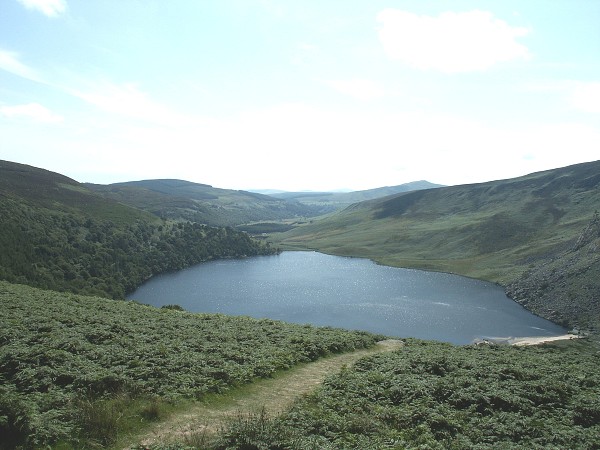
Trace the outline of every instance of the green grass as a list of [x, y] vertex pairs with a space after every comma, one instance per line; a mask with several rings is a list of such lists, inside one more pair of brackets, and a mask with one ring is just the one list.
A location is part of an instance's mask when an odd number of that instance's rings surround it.
[[205, 314], [195, 314], [169, 309], [159, 309], [134, 303], [46, 291], [0, 281], [0, 434], [6, 436], [7, 448], [17, 445], [32, 447], [65, 441], [85, 447], [94, 444], [106, 446], [136, 423], [142, 424], [160, 417], [170, 403], [188, 399], [201, 399], [209, 393], [220, 393], [262, 377], [270, 377], [278, 371], [333, 353], [371, 346], [376, 342], [376, 336], [366, 333], [281, 323], [273, 320]]
[[[572, 325], [600, 326], [600, 308], [594, 300], [600, 293], [600, 276], [596, 273], [596, 283], [589, 282], [581, 276], [581, 269], [594, 266], [600, 258], [597, 252], [583, 250], [574, 256], [569, 253], [580, 235], [594, 218], [594, 211], [600, 209], [600, 161], [530, 175], [516, 179], [412, 192], [356, 204], [338, 213], [295, 228], [285, 233], [271, 235], [269, 239], [284, 249], [313, 249], [337, 255], [366, 257], [383, 264], [454, 273], [507, 285], [514, 283], [526, 272], [554, 260], [557, 266], [568, 264], [573, 270], [561, 280], [550, 280], [554, 287], [565, 281], [570, 286], [567, 292], [555, 292], [545, 300], [545, 307], [536, 307], [535, 312], [549, 318], [552, 311], [559, 310], [559, 316], [550, 318]], [[576, 304], [560, 306], [564, 295], [570, 295], [574, 300], [597, 305], [590, 322]], [[600, 240], [599, 236], [590, 236], [589, 249], [596, 245], [591, 241]]]
[[165, 219], [188, 220], [215, 226], [235, 226], [254, 222], [282, 220], [302, 216], [313, 216], [321, 214], [321, 208], [288, 201], [250, 192], [215, 188], [205, 185], [179, 180], [147, 180], [135, 182], [119, 183], [111, 185], [86, 185], [92, 190], [105, 197], [148, 212]]
[[[530, 175], [512, 180], [418, 191], [361, 203], [336, 214], [273, 237], [276, 242], [289, 248], [317, 248], [326, 252], [365, 257], [398, 265], [408, 261], [419, 262], [446, 270], [457, 260], [456, 272], [471, 276], [483, 277], [501, 282], [512, 277], [514, 272], [524, 267], [527, 258], [542, 255], [577, 237], [591, 219], [594, 209], [600, 208], [600, 191], [597, 187], [596, 175], [600, 172], [600, 162]], [[568, 179], [570, 183], [557, 184], [556, 179]]]
[[302, 449], [308, 448], [331, 449], [404, 449], [408, 448], [449, 449], [530, 449], [553, 448], [588, 449], [600, 448], [600, 377], [596, 369], [600, 362], [597, 345], [587, 342], [580, 342], [524, 348], [488, 346], [455, 347], [447, 344], [409, 340], [403, 348], [393, 353], [377, 355], [363, 359], [350, 368], [330, 377], [314, 394], [297, 402], [288, 412], [276, 418], [258, 414], [252, 417], [241, 417], [224, 432], [216, 449], [271, 448]]

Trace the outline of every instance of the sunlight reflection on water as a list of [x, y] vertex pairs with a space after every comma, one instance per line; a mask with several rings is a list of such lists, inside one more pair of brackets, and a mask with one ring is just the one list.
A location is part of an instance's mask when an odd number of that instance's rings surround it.
[[532, 314], [505, 296], [502, 288], [493, 284], [444, 273], [392, 268], [378, 265], [366, 259], [337, 257], [313, 252], [285, 252], [280, 255], [204, 263], [181, 271], [152, 278], [129, 297], [155, 306], [178, 304], [191, 312], [212, 312], [270, 318], [292, 322], [364, 330], [399, 337], [415, 337], [465, 344], [484, 336], [528, 336], [533, 334], [548, 336], [563, 334], [565, 329]]

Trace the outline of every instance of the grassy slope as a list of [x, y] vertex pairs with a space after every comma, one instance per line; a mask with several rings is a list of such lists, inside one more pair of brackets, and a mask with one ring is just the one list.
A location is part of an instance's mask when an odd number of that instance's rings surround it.
[[180, 269], [209, 259], [271, 253], [275, 251], [250, 238], [247, 234], [231, 230], [211, 228], [196, 224], [166, 222], [152, 214], [103, 197], [71, 179], [59, 174], [25, 165], [0, 160], [0, 279], [51, 289], [118, 298], [122, 298], [154, 274]]
[[393, 265], [407, 265], [449, 271], [499, 281], [510, 279], [521, 269], [513, 266], [520, 261], [553, 251], [561, 244], [577, 236], [587, 225], [595, 208], [600, 207], [600, 161], [585, 167], [575, 167], [539, 173], [518, 179], [418, 191], [356, 204], [338, 214], [291, 231], [281, 236], [282, 243], [292, 247], [315, 247], [328, 252], [369, 257]]
[[85, 213], [101, 220], [108, 220], [118, 223], [130, 223], [139, 220], [158, 222], [157, 218], [150, 214], [107, 199], [91, 191], [81, 184], [63, 175], [31, 166], [0, 160], [0, 200], [26, 202], [30, 207], [43, 208], [59, 212], [79, 214]]
[[[537, 173], [514, 179], [412, 192], [356, 204], [337, 214], [292, 230], [273, 240], [290, 248], [315, 248], [328, 253], [367, 257], [385, 264], [450, 272], [506, 284], [513, 282], [526, 271], [554, 258], [569, 250], [592, 219], [594, 210], [600, 209], [600, 161]], [[599, 256], [597, 252], [587, 253], [587, 266], [594, 265]]]
[[220, 226], [232, 226], [255, 221], [278, 220], [304, 216], [312, 216], [320, 214], [320, 209], [295, 202], [278, 199], [269, 196], [243, 191], [214, 188], [212, 186], [185, 181], [163, 179], [165, 180], [149, 180], [112, 184], [108, 186], [88, 184], [89, 188], [109, 198], [152, 213], [165, 218], [192, 220], [197, 222]]
[[369, 348], [325, 357], [313, 362], [303, 364], [281, 373], [272, 378], [258, 380], [250, 385], [234, 389], [223, 395], [208, 397], [206, 401], [196, 404], [181, 414], [174, 414], [167, 420], [152, 427], [151, 433], [145, 432], [143, 436], [130, 440], [145, 445], [172, 442], [185, 442], [199, 441], [204, 443], [204, 450], [209, 447], [216, 434], [228, 426], [230, 422], [241, 415], [251, 414], [262, 411], [270, 415], [279, 414], [287, 410], [299, 399], [312, 393], [331, 375], [349, 367], [364, 357], [379, 353], [390, 352], [403, 345], [402, 341], [394, 340], [384, 340]]
[[377, 355], [363, 359], [350, 368], [330, 377], [316, 393], [299, 401], [283, 416], [273, 419], [258, 416], [253, 420], [240, 420], [224, 433], [217, 449], [246, 448], [300, 448], [378, 450], [383, 448], [398, 449], [597, 449], [600, 441], [600, 379], [597, 368], [600, 361], [596, 345], [583, 342], [525, 348], [486, 346], [454, 347], [446, 344], [408, 340], [403, 348], [394, 353]]
[[422, 181], [411, 182], [396, 186], [391, 186], [359, 191], [339, 193], [331, 192], [288, 192], [273, 194], [273, 197], [285, 199], [293, 199], [304, 204], [311, 205], [321, 205], [329, 208], [333, 210], [345, 207], [357, 202], [379, 198], [404, 192], [440, 187], [439, 185], [422, 180]]
[[218, 393], [261, 377], [268, 377], [277, 371], [330, 354], [374, 345], [377, 337], [368, 333], [286, 324], [277, 321], [209, 314], [195, 314], [167, 309], [159, 309], [128, 302], [47, 291], [0, 281], [0, 429], [0, 448], [13, 448], [21, 442], [31, 446], [78, 438], [96, 440], [103, 445], [109, 444], [130, 423], [139, 423], [148, 419], [148, 402], [138, 410], [130, 410], [137, 400], [199, 399], [208, 393]]

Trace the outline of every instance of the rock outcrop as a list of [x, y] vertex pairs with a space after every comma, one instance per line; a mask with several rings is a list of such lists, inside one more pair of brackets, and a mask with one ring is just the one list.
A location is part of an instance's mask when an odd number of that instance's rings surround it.
[[596, 210], [592, 219], [570, 248], [529, 270], [506, 288], [507, 295], [536, 314], [567, 327], [600, 331], [600, 216]]

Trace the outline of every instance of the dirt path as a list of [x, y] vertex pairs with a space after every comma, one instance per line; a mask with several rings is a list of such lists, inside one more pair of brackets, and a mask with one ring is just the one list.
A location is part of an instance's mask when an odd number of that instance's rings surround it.
[[197, 404], [183, 413], [177, 414], [167, 420], [156, 425], [146, 438], [142, 438], [139, 442], [144, 445], [150, 445], [154, 443], [165, 443], [177, 440], [182, 441], [186, 435], [198, 433], [212, 434], [224, 426], [229, 418], [234, 417], [240, 413], [246, 413], [257, 412], [264, 408], [269, 415], [280, 413], [289, 407], [295, 399], [310, 392], [324, 380], [327, 376], [337, 372], [345, 366], [349, 366], [362, 357], [376, 353], [394, 350], [402, 346], [402, 342], [397, 340], [387, 340], [380, 342], [373, 348], [337, 355], [315, 361], [290, 370], [272, 379], [260, 380], [225, 398], [211, 404]]

